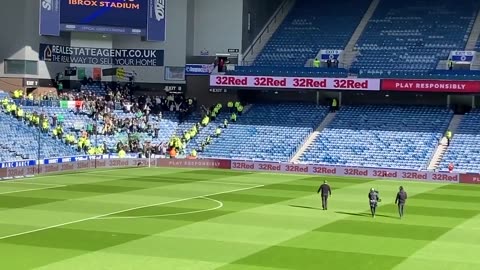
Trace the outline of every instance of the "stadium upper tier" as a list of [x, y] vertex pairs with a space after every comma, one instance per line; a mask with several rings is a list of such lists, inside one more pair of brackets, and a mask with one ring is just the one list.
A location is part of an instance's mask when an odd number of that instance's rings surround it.
[[346, 45], [372, 0], [348, 0], [344, 1], [328, 0], [324, 1], [298, 0], [290, 13], [259, 55], [254, 62], [254, 66], [272, 66], [295, 67], [303, 67], [308, 59], [314, 58], [321, 49], [343, 49]]
[[439, 60], [446, 60], [452, 50], [464, 50], [477, 14], [480, 5], [479, 1], [437, 0], [404, 0], [400, 1], [394, 0], [381, 0], [375, 12], [367, 25], [356, 46], [360, 53], [358, 61], [353, 64], [352, 68], [367, 71], [373, 70], [396, 71], [423, 71], [436, 69]]
[[439, 166], [439, 170], [447, 171], [450, 163], [454, 164], [456, 170], [470, 172], [480, 172], [480, 113], [480, 109], [476, 109], [465, 115], [455, 133], [450, 144], [445, 153]]
[[226, 129], [225, 129], [220, 137], [213, 140], [213, 144], [206, 148], [206, 151], [201, 155], [204, 157], [218, 157], [238, 159], [277, 161], [288, 161], [295, 153], [295, 152], [319, 124], [327, 114], [327, 108], [313, 105], [297, 104], [289, 104], [279, 105], [255, 105], [243, 115], [238, 118], [238, 122], [232, 124]]
[[301, 68], [283, 67], [273, 67], [251, 66], [237, 66], [233, 71], [227, 71], [227, 75], [250, 75], [273, 76], [284, 76], [313, 77], [328, 77], [337, 78], [348, 77], [348, 72], [346, 69], [340, 68], [331, 69], [327, 68], [299, 67]]
[[[395, 0], [381, 0], [374, 13], [356, 44], [355, 49], [359, 54], [348, 70], [314, 69], [303, 68], [308, 59], [314, 58], [321, 49], [336, 49], [343, 50], [367, 9], [371, 1], [367, 0], [357, 1], [317, 1], [299, 0], [292, 10], [251, 66], [241, 66], [227, 73], [234, 75], [253, 75], [323, 77], [346, 77], [349, 73], [364, 78], [408, 78], [433, 79], [475, 80], [480, 78], [478, 72], [472, 71], [444, 72], [436, 70], [440, 61], [447, 60], [451, 51], [464, 50], [480, 7], [480, 2], [471, 0], [426, 0], [422, 1], [412, 0], [399, 1]], [[475, 49], [480, 52], [480, 41]]]
[[336, 115], [334, 119], [319, 135], [314, 142], [300, 158], [301, 163], [337, 164], [337, 165], [394, 168], [426, 169], [440, 139], [446, 130], [453, 115], [451, 111], [442, 108], [428, 107], [367, 106], [348, 106], [342, 108]]
[[374, 70], [360, 70], [357, 77], [366, 78], [403, 78], [426, 79], [435, 79], [464, 80], [480, 80], [480, 70], [445, 70], [415, 71], [396, 71]]

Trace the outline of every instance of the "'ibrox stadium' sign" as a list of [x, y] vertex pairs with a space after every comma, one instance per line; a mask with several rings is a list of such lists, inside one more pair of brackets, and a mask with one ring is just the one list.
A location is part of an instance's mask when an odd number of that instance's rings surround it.
[[163, 66], [164, 62], [164, 50], [142, 49], [117, 49], [99, 48], [77, 47], [49, 44], [40, 44], [39, 57], [40, 61], [75, 64], [119, 66]]

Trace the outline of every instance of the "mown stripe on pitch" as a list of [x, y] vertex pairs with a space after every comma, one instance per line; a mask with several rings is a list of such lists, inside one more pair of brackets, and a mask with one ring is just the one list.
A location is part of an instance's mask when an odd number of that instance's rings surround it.
[[[334, 251], [323, 249], [314, 249], [300, 248], [281, 246], [273, 246], [266, 249], [261, 252], [237, 261], [233, 265], [250, 265], [271, 267], [275, 267], [283, 269], [296, 269], [307, 270], [330, 269], [350, 269], [361, 270], [384, 269], [389, 269], [402, 261], [403, 257], [380, 255], [365, 254], [350, 252]], [[218, 269], [227, 270], [231, 269], [229, 265], [220, 268]], [[381, 243], [377, 243], [381, 249]], [[237, 267], [233, 266], [232, 269]]]
[[182, 174], [191, 175], [197, 175], [195, 176], [201, 175], [205, 175], [209, 177], [216, 176], [223, 177], [221, 178], [228, 177], [235, 177], [248, 175], [257, 174], [254, 172], [242, 171], [222, 170], [198, 169], [200, 170], [190, 170], [183, 172], [179, 173], [182, 175]]
[[[41, 237], [37, 237], [37, 233], [24, 235], [18, 239], [15, 237], [5, 240], [13, 241], [9, 243], [17, 245], [25, 245], [29, 247], [38, 247], [39, 250], [49, 246], [80, 250], [98, 250], [125, 243], [146, 237], [143, 233], [148, 233], [148, 235], [157, 234], [180, 227], [207, 220], [272, 203], [276, 203], [293, 199], [298, 198], [296, 194], [289, 197], [269, 196], [250, 195], [250, 190], [233, 193], [217, 195], [210, 197], [221, 200], [224, 199], [226, 207], [218, 210], [214, 211], [182, 216], [158, 218], [160, 223], [159, 227], [151, 226], [145, 231], [141, 229], [136, 230], [133, 224], [140, 224], [151, 221], [156, 219], [120, 220], [91, 220], [46, 231]], [[65, 259], [65, 256], [55, 256], [55, 253], [49, 253], [48, 261], [43, 258], [35, 262], [31, 257], [29, 265], [37, 267], [60, 260]], [[65, 244], [60, 242], [67, 241], [86, 241], [84, 240], [101, 242], [92, 246], [93, 247], [84, 246], [84, 244]], [[109, 238], [116, 232], [120, 231], [131, 224], [130, 230], [135, 230], [135, 234], [121, 232], [118, 240]], [[228, 211], [228, 201], [239, 201], [233, 211]], [[96, 233], [91, 234], [97, 238], [95, 239], [84, 237], [90, 233], [93, 227]], [[57, 233], [60, 229], [70, 235], [59, 237]], [[10, 265], [9, 258], [5, 258], [1, 265]], [[263, 188], [265, 193], [270, 193], [267, 185]], [[49, 238], [57, 238], [62, 239], [49, 242]], [[312, 190], [318, 187], [316, 183], [312, 183]], [[160, 226], [166, 222], [173, 226]], [[365, 181], [356, 181], [356, 183], [364, 183]], [[286, 183], [297, 183], [295, 180]], [[149, 177], [153, 182], [155, 177]], [[0, 240], [0, 250], [3, 248]], [[174, 182], [174, 184], [183, 184], [178, 182]], [[236, 196], [228, 197], [235, 194]]]
[[372, 221], [345, 219], [347, 220], [339, 220], [316, 229], [314, 231], [323, 232], [327, 232], [349, 234], [355, 234], [371, 236], [419, 240], [434, 240], [449, 230], [449, 228], [428, 226], [419, 225], [403, 224], [383, 223], [378, 220]]
[[[1, 195], [0, 198], [0, 209], [4, 209], [21, 208], [39, 205], [53, 203], [63, 201], [62, 199], [42, 198], [23, 196], [22, 197], [10, 195]], [[28, 192], [32, 192], [34, 191], [30, 191]]]
[[[279, 255], [283, 249], [290, 249], [290, 252], [296, 252], [298, 249], [292, 249], [288, 247], [290, 242], [294, 242], [298, 239], [304, 239], [317, 232], [328, 232], [346, 234], [354, 234], [370, 236], [373, 235], [383, 237], [383, 241], [371, 244], [378, 244], [379, 248], [383, 245], [389, 245], [388, 239], [408, 239], [425, 241], [419, 248], [436, 239], [450, 230], [451, 228], [389, 223], [383, 223], [377, 219], [384, 218], [390, 218], [392, 219], [396, 217], [394, 204], [383, 204], [379, 212], [380, 218], [373, 220], [366, 212], [354, 213], [346, 213], [338, 212], [337, 214], [351, 215], [349, 218], [340, 220], [330, 223], [271, 247], [267, 248], [256, 253], [234, 262], [231, 264], [267, 266], [281, 267], [291, 269], [318, 269], [320, 264], [307, 262], [306, 264], [300, 263], [306, 260], [317, 261], [321, 258], [328, 259], [328, 268], [335, 269], [351, 269], [353, 264], [356, 269], [390, 269], [404, 260], [406, 256], [387, 256], [375, 254], [364, 254], [335, 251], [327, 251], [328, 248], [320, 249], [299, 249], [308, 254], [308, 258], [302, 259], [302, 253], [291, 257], [291, 253]], [[410, 202], [420, 194], [410, 197]], [[219, 269], [228, 270], [228, 265]], [[386, 205], [390, 209], [387, 213], [386, 209]], [[459, 224], [463, 219], [458, 220]]]
[[89, 231], [64, 228], [53, 228], [53, 229], [36, 232], [34, 236], [30, 235], [22, 235], [15, 237], [2, 240], [2, 243], [6, 243], [18, 245], [44, 247], [60, 249], [65, 249], [89, 251], [95, 251], [121, 244], [140, 239], [149, 236], [148, 235], [121, 233], [116, 232], [116, 233], [101, 231], [87, 230]]
[[425, 200], [438, 201], [459, 202], [463, 202], [476, 203], [480, 205], [480, 202], [479, 197], [480, 193], [476, 196], [457, 195], [437, 194], [422, 194], [422, 195], [417, 197], [417, 198]]
[[349, 233], [327, 232], [315, 231], [301, 237], [290, 240], [281, 246], [302, 248], [318, 250], [325, 250], [356, 253], [367, 254], [382, 255], [400, 257], [407, 257], [430, 242], [429, 240], [417, 240], [402, 238], [390, 238], [382, 236], [354, 234], [350, 232]]
[[414, 205], [416, 206], [408, 206], [408, 210], [406, 210], [409, 214], [418, 215], [437, 217], [446, 217], [466, 219], [473, 217], [479, 213], [478, 210], [456, 209], [442, 208], [436, 207], [420, 206]]
[[[201, 182], [201, 180], [193, 180], [186, 182], [175, 181], [174, 176], [164, 177], [160, 176], [158, 177], [151, 176], [147, 177], [130, 177], [117, 180], [108, 180], [85, 184], [76, 184], [44, 190], [35, 190], [22, 192], [9, 195], [4, 195], [0, 196], [0, 208], [21, 208], [71, 200], [72, 199], [76, 199], [89, 198], [109, 194], [117, 194], [160, 187], [191, 183], [196, 182]], [[139, 187], [125, 186], [121, 185], [122, 181], [138, 181], [136, 180], [157, 183], [159, 184], [153, 187], [137, 186]], [[82, 177], [87, 177], [87, 175], [82, 175]], [[49, 198], [49, 193], [52, 196]]]
[[98, 184], [79, 184], [77, 185], [72, 185], [61, 187], [55, 188], [54, 190], [68, 191], [79, 192], [96, 193], [107, 194], [111, 194], [124, 193], [141, 190], [147, 188], [141, 187], [131, 187], [121, 186], [107, 185], [109, 186]]
[[445, 190], [462, 191], [476, 192], [480, 193], [480, 185], [459, 184], [458, 184], [454, 185], [449, 185], [438, 188], [441, 190]]
[[[56, 249], [40, 247], [29, 246], [10, 244], [0, 243], [0, 252], [2, 257], [2, 261], [1, 263], [2, 269], [9, 270], [29, 270], [34, 269], [40, 266], [49, 264], [53, 262], [64, 260], [85, 254], [85, 251], [78, 250]], [[54, 254], [54, 256], [46, 255], [47, 254]]]

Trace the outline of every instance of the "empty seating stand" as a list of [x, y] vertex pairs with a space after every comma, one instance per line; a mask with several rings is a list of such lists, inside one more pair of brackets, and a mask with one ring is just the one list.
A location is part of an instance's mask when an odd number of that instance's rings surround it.
[[426, 169], [436, 147], [440, 139], [446, 130], [453, 115], [451, 111], [442, 108], [428, 107], [371, 106], [352, 106], [342, 108], [331, 123], [321, 132], [314, 142], [300, 158], [301, 163], [313, 163], [352, 166], [391, 168]]
[[226, 72], [229, 75], [243, 75], [276, 76], [280, 76], [311, 77], [328, 77], [339, 78], [348, 76], [348, 70], [341, 68], [324, 68], [302, 67], [274, 67], [252, 66], [237, 66], [235, 70]]
[[420, 72], [436, 69], [439, 60], [447, 60], [451, 50], [464, 50], [480, 5], [480, 1], [434, 0], [382, 0], [370, 20], [356, 46], [360, 53], [357, 60], [352, 66], [352, 70], [360, 70], [360, 77], [413, 77], [424, 74]]
[[476, 109], [465, 115], [454, 135], [452, 140], [443, 157], [438, 169], [442, 171], [448, 171], [448, 164], [453, 163], [456, 171], [480, 173], [480, 167], [480, 110]]
[[326, 115], [328, 111], [327, 107], [313, 105], [297, 104], [281, 104], [279, 105], [254, 105], [246, 114], [239, 117], [237, 123], [232, 124], [226, 129], [225, 129], [220, 137], [214, 139], [212, 145], [208, 146], [205, 152], [200, 155], [203, 157], [230, 158], [235, 159], [248, 160], [281, 161], [286, 162], [293, 156], [296, 151], [311, 133], [321, 122]]
[[272, 66], [295, 67], [303, 67], [308, 59], [314, 58], [321, 49], [344, 49], [350, 38], [370, 4], [371, 0], [347, 0], [343, 1], [329, 0], [324, 1], [298, 0], [295, 6], [254, 62], [254, 66]]
[[426, 79], [439, 79], [462, 80], [480, 80], [480, 71], [476, 70], [441, 70], [419, 71], [395, 71], [373, 70], [359, 70], [359, 77], [366, 78], [397, 78], [401, 79], [403, 78]]

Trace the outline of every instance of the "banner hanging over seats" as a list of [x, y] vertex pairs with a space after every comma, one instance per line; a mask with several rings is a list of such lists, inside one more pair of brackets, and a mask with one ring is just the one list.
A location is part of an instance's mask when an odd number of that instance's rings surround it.
[[475, 52], [476, 51], [452, 51], [450, 55], [453, 62], [471, 62], [474, 60]]
[[324, 90], [345, 90], [368, 91], [380, 91], [380, 79], [359, 79], [337, 78], [326, 78], [304, 77], [284, 77], [262, 76], [243, 76], [221, 75], [210, 75], [210, 86], [217, 87], [232, 87], [255, 88], [289, 89], [301, 89]]
[[338, 59], [344, 50], [321, 50], [320, 53], [322, 61], [335, 60], [333, 59], [338, 60]]

